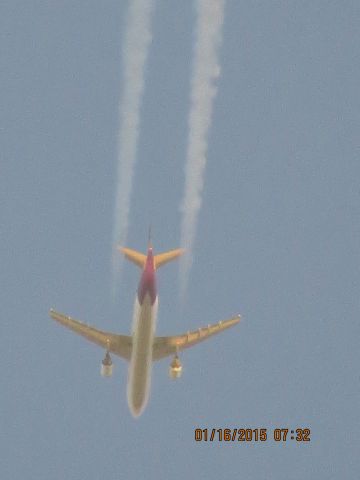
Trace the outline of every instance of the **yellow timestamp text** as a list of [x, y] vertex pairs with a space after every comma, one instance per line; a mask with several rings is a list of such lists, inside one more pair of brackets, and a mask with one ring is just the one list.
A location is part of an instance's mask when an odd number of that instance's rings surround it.
[[256, 442], [265, 442], [269, 440], [280, 442], [294, 441], [299, 442], [309, 442], [311, 432], [310, 428], [296, 428], [292, 429], [286, 428], [276, 428], [272, 429], [264, 428], [196, 428], [194, 432], [196, 442]]

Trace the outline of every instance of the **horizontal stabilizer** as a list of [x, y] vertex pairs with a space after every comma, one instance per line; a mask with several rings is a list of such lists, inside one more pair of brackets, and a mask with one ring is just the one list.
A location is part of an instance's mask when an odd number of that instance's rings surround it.
[[177, 249], [166, 252], [156, 255], [155, 256], [155, 268], [157, 269], [163, 265], [177, 258], [183, 254], [185, 250], [180, 248], [178, 249]]
[[[176, 249], [170, 251], [155, 255], [154, 257], [155, 269], [159, 268], [163, 265], [177, 258], [183, 254], [185, 250], [180, 248]], [[119, 250], [124, 254], [127, 259], [135, 264], [141, 268], [144, 268], [146, 261], [146, 255], [132, 249], [123, 247], [119, 247]]]
[[146, 255], [136, 251], [129, 248], [121, 247], [119, 247], [119, 250], [124, 254], [127, 259], [137, 265], [142, 269], [145, 265], [146, 259]]

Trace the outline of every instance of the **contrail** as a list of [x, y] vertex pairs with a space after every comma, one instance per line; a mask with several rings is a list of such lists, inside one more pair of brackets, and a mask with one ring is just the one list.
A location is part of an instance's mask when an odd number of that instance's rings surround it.
[[187, 154], [185, 173], [185, 185], [181, 208], [182, 213], [181, 234], [181, 246], [186, 248], [187, 252], [180, 263], [179, 277], [180, 281], [180, 293], [183, 298], [186, 292], [189, 273], [192, 263], [192, 250], [195, 238], [199, 211], [201, 207], [206, 163], [206, 157], [208, 146], [208, 133], [211, 123], [213, 103], [217, 90], [215, 82], [220, 74], [220, 68], [218, 56], [218, 52], [221, 41], [222, 28], [224, 20], [224, 12], [225, 0], [196, 0], [197, 10], [196, 37], [191, 84], [190, 110], [188, 120], [188, 129], [189, 127]]
[[121, 101], [119, 107], [120, 127], [118, 137], [118, 167], [116, 185], [117, 185], [114, 215], [114, 225], [112, 243], [113, 295], [118, 282], [122, 258], [116, 251], [116, 246], [125, 244], [127, 240], [129, 221], [130, 202], [132, 189], [132, 182], [137, 151], [141, 102], [144, 89], [145, 66], [152, 37], [151, 30], [151, 21], [155, 0], [130, 0], [123, 50], [123, 89]]

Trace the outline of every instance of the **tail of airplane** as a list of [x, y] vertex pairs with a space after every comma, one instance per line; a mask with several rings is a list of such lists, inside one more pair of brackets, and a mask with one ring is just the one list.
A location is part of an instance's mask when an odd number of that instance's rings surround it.
[[[157, 269], [169, 262], [176, 259], [184, 253], [184, 249], [180, 248], [176, 249], [170, 251], [155, 255], [154, 257], [155, 269]], [[135, 264], [141, 268], [144, 268], [147, 256], [143, 254], [132, 249], [123, 247], [119, 247], [119, 250], [124, 254], [127, 259]]]
[[176, 249], [156, 255], [155, 256], [155, 267], [156, 269], [169, 262], [177, 258], [182, 255], [185, 251], [184, 249], [180, 248]]

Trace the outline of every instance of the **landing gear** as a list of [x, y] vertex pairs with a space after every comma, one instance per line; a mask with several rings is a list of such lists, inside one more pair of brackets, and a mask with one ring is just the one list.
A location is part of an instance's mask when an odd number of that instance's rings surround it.
[[179, 359], [178, 354], [179, 353], [176, 353], [170, 365], [169, 370], [169, 374], [170, 378], [175, 379], [180, 378], [182, 373], [182, 365]]
[[113, 366], [110, 354], [109, 355], [109, 351], [106, 351], [106, 353], [101, 365], [101, 375], [105, 377], [109, 377], [112, 376], [113, 372]]

